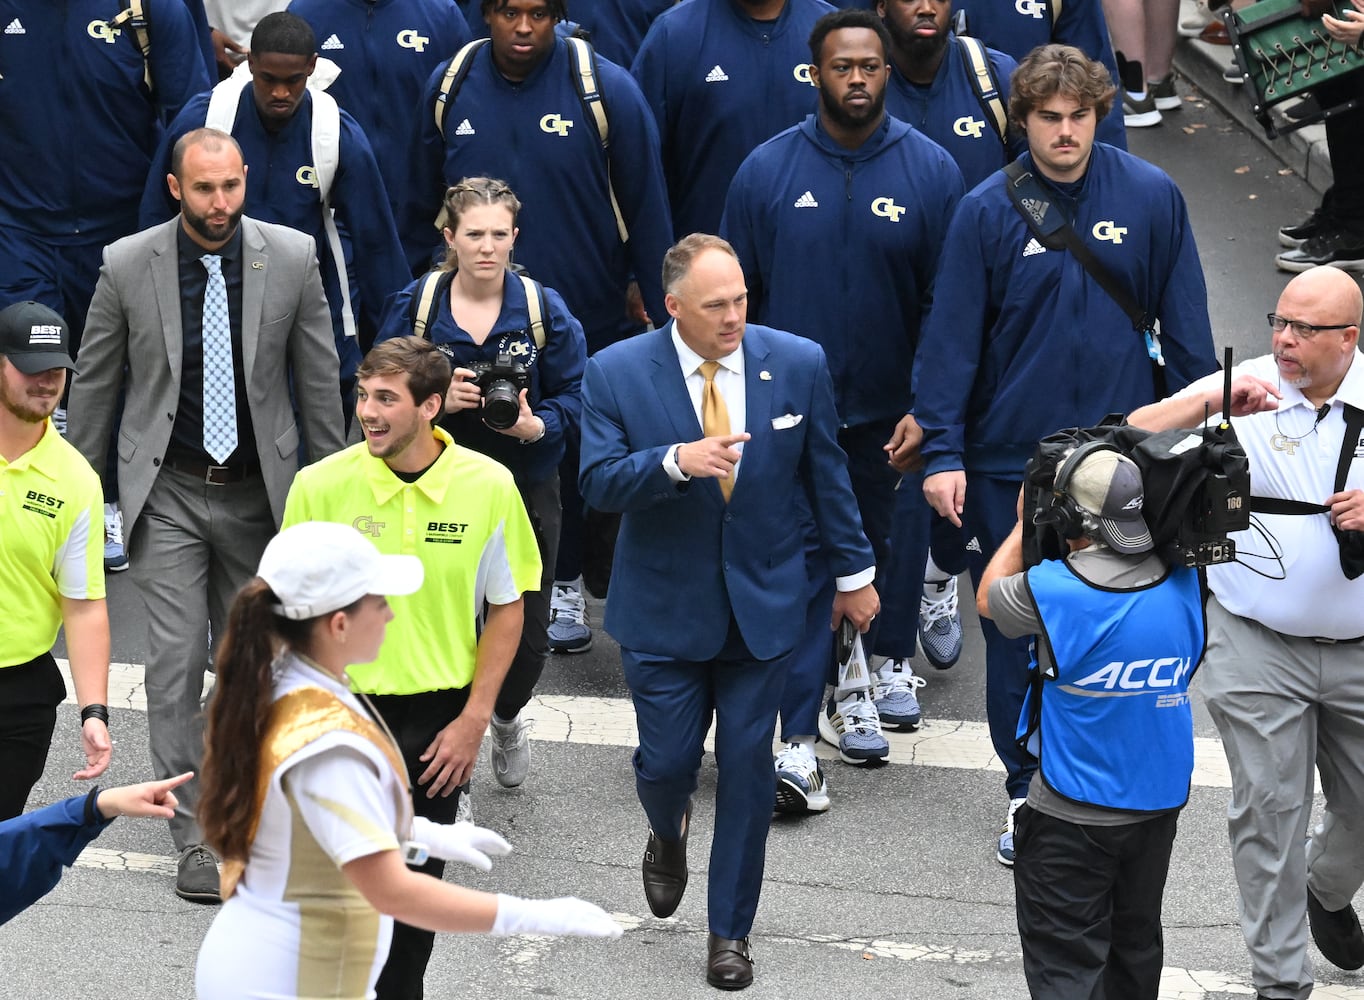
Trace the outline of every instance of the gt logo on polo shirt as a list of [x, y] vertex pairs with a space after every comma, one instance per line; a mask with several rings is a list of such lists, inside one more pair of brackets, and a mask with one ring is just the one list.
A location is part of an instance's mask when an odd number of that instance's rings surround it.
[[56, 512], [65, 506], [66, 500], [34, 490], [28, 490], [22, 505], [22, 509], [51, 518], [57, 517]]
[[1094, 238], [1120, 245], [1123, 241], [1122, 237], [1128, 233], [1128, 228], [1116, 226], [1112, 220], [1105, 220], [1097, 222], [1093, 227], [1092, 232]]
[[540, 119], [539, 126], [542, 131], [562, 137], [567, 137], [570, 128], [574, 125], [573, 121], [561, 118], [558, 114], [552, 113], [544, 116]]
[[428, 522], [424, 541], [429, 543], [452, 544], [461, 544], [464, 540], [463, 536], [468, 528], [468, 523], [438, 521]]
[[365, 515], [361, 515], [352, 520], [352, 526], [360, 533], [376, 538], [380, 537], [383, 529], [387, 526], [386, 522], [375, 520], [369, 516]]

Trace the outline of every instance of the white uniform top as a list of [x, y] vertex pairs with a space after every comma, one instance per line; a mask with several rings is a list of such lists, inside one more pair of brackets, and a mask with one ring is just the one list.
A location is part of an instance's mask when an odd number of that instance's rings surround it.
[[[223, 904], [200, 949], [196, 973], [198, 1000], [261, 1000], [279, 998], [370, 998], [389, 949], [393, 919], [374, 910], [339, 869], [351, 860], [400, 846], [398, 799], [408, 794], [404, 779], [376, 746], [356, 733], [331, 730], [290, 756], [274, 771], [244, 872], [234, 894]], [[287, 653], [276, 666], [275, 699], [301, 687], [323, 688], [363, 716], [366, 710], [343, 683], [316, 667]]]
[[[1209, 587], [1226, 610], [1286, 635], [1348, 639], [1364, 636], [1364, 576], [1347, 581], [1341, 568], [1338, 545], [1326, 514], [1304, 515], [1253, 514], [1251, 530], [1231, 535], [1237, 547], [1237, 562], [1208, 567]], [[1249, 458], [1253, 496], [1323, 503], [1333, 492], [1345, 429], [1342, 402], [1364, 409], [1364, 364], [1357, 349], [1346, 377], [1329, 403], [1329, 413], [1317, 423], [1317, 410], [1296, 388], [1282, 383], [1272, 354], [1236, 364], [1233, 375], [1251, 374], [1277, 384], [1283, 396], [1277, 409], [1231, 420], [1238, 438]], [[1364, 442], [1353, 442], [1354, 462], [1346, 478], [1345, 489], [1364, 489]], [[1209, 385], [1221, 383], [1222, 375], [1218, 372], [1187, 387], [1180, 395], [1205, 391]]]
[[251, 34], [259, 20], [268, 14], [286, 10], [289, 0], [205, 0], [204, 4], [210, 25], [218, 29], [245, 48], [249, 48]]

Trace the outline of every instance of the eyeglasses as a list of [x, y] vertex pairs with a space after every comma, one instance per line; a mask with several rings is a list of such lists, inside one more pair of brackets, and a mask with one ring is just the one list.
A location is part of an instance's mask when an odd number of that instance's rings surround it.
[[1300, 339], [1309, 340], [1322, 331], [1349, 329], [1357, 324], [1314, 325], [1299, 321], [1285, 318], [1274, 313], [1268, 313], [1267, 318], [1269, 326], [1274, 333], [1282, 332], [1286, 327], [1291, 327], [1293, 334]]

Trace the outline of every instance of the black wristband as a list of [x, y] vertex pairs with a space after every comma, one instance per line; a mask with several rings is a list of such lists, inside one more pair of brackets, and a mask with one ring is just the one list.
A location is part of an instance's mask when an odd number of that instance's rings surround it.
[[100, 703], [92, 703], [85, 706], [81, 709], [80, 716], [82, 724], [89, 719], [94, 718], [104, 723], [107, 727], [109, 720], [109, 715], [107, 706]]
[[84, 805], [84, 817], [86, 825], [94, 825], [106, 821], [104, 815], [98, 811], [97, 800], [102, 789], [97, 784], [87, 795]]

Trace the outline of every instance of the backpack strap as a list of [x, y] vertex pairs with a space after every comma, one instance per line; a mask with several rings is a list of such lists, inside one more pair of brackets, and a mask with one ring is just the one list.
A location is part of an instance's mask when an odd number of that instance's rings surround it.
[[544, 316], [546, 311], [545, 306], [543, 285], [523, 273], [518, 275], [526, 294], [527, 308], [532, 336], [537, 350], [543, 349], [546, 339]]
[[154, 91], [150, 60], [150, 23], [146, 12], [144, 0], [130, 0], [129, 6], [108, 22], [110, 28], [115, 30], [126, 29], [132, 32], [135, 41], [142, 54], [144, 69], [144, 82], [149, 91]]
[[323, 91], [310, 89], [311, 105], [311, 150], [315, 175], [321, 206], [324, 232], [333, 260], [341, 296], [341, 313], [344, 335], [353, 339], [358, 335], [344, 253], [330, 200], [330, 194], [339, 163], [339, 147], [341, 126], [339, 106], [334, 98]]
[[489, 38], [480, 38], [467, 43], [453, 56], [443, 75], [433, 109], [435, 124], [443, 140], [445, 133], [444, 120], [449, 107], [454, 101], [464, 80], [467, 76], [474, 56], [480, 48], [489, 43]]
[[251, 85], [249, 79], [230, 77], [214, 86], [210, 93], [210, 98], [203, 126], [231, 134], [234, 128], [242, 91]]
[[1008, 143], [1007, 131], [1008, 127], [1007, 114], [1002, 100], [1000, 84], [989, 61], [985, 45], [977, 39], [967, 36], [957, 38], [966, 65], [973, 90], [987, 119], [991, 121], [1001, 142], [1007, 147]]
[[1126, 287], [1108, 270], [1076, 231], [1052, 205], [1052, 198], [1022, 162], [1015, 160], [1002, 168], [1006, 177], [1005, 186], [1012, 203], [1037, 238], [1051, 249], [1066, 249], [1079, 261], [1086, 272], [1129, 318], [1135, 331], [1142, 336], [1151, 365], [1155, 398], [1163, 399], [1168, 393], [1159, 335], [1154, 328], [1154, 321]]
[[607, 153], [608, 191], [621, 242], [626, 244], [629, 239], [628, 229], [610, 178], [611, 169], [609, 154], [609, 124], [603, 95], [599, 87], [594, 48], [586, 41], [579, 38], [568, 38], [564, 40], [568, 46], [572, 64], [572, 77], [581, 102], [588, 116], [594, 123], [603, 151]]
[[1061, 17], [1063, 6], [1063, 0], [1048, 0], [1048, 4], [1050, 11], [1053, 30]]
[[432, 270], [421, 276], [416, 292], [412, 299], [411, 319], [413, 336], [424, 339], [429, 339], [428, 332], [435, 324], [442, 297], [442, 290], [448, 289], [454, 272], [439, 270]]

